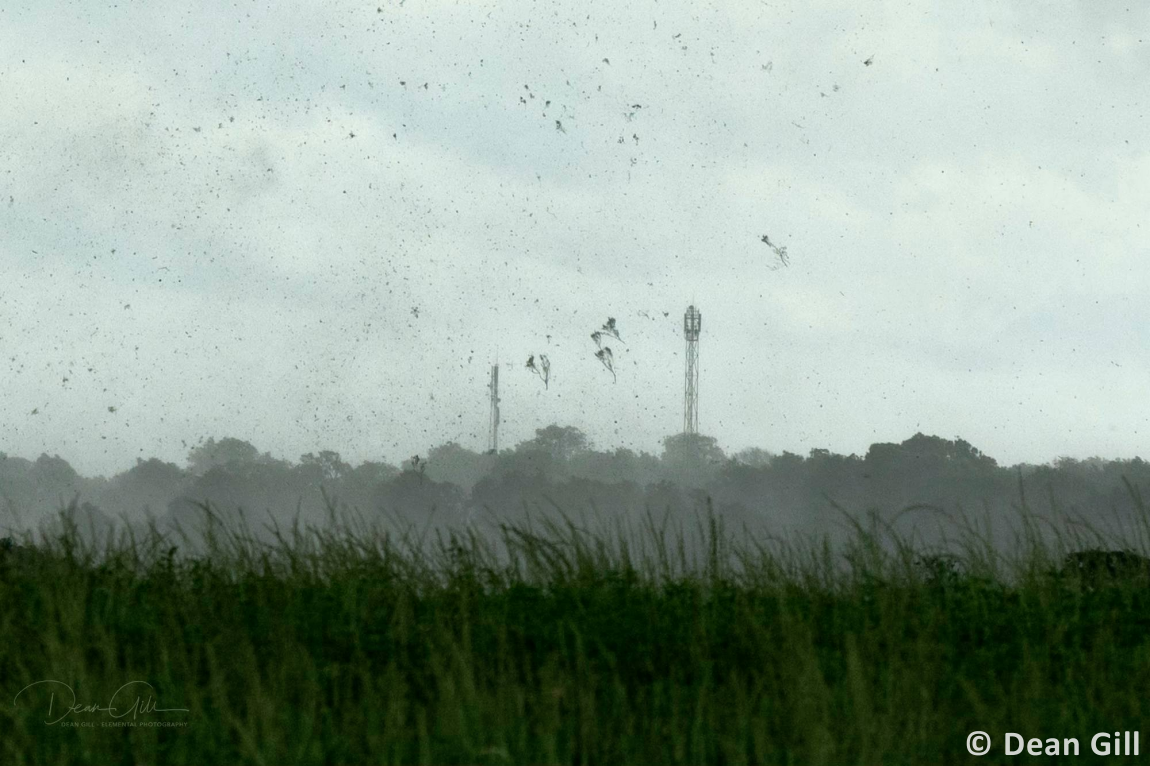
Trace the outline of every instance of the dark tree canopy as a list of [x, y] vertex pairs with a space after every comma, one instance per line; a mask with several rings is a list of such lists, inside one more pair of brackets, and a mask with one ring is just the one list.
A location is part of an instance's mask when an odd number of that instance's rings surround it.
[[580, 429], [570, 426], [550, 425], [541, 429], [537, 429], [533, 439], [522, 443], [516, 447], [516, 451], [537, 451], [545, 453], [557, 462], [566, 463], [576, 456], [585, 452], [591, 448], [591, 442]]
[[190, 450], [188, 457], [189, 467], [193, 474], [202, 475], [214, 467], [235, 464], [247, 464], [259, 462], [271, 457], [261, 455], [257, 449], [250, 442], [230, 437], [225, 437], [217, 441], [212, 438]]
[[295, 462], [276, 460], [240, 438], [210, 439], [190, 450], [187, 469], [153, 458], [110, 478], [80, 476], [62, 457], [43, 455], [34, 460], [0, 455], [0, 528], [32, 528], [73, 502], [85, 521], [103, 530], [106, 519], [138, 523], [150, 514], [169, 524], [199, 518], [205, 502], [226, 519], [243, 513], [260, 525], [272, 519], [284, 527], [298, 518], [305, 524], [326, 524], [330, 504], [376, 519], [393, 512], [408, 521], [446, 520], [454, 524], [481, 518], [596, 512], [610, 519], [636, 521], [646, 512], [688, 514], [709, 504], [732, 523], [767, 524], [771, 529], [826, 532], [842, 521], [841, 510], [882, 509], [887, 519], [930, 518], [931, 507], [954, 517], [959, 510], [987, 514], [995, 524], [1017, 516], [1020, 478], [1033, 505], [1053, 496], [1063, 510], [1092, 519], [1134, 519], [1138, 494], [1150, 497], [1150, 465], [1143, 460], [1059, 459], [1047, 465], [1003, 467], [962, 438], [950, 439], [918, 433], [900, 443], [875, 443], [861, 457], [815, 448], [805, 455], [746, 447], [728, 458], [714, 437], [698, 434], [668, 436], [659, 456], [620, 447], [599, 451], [579, 428], [551, 424], [536, 430], [533, 437], [497, 454], [483, 454], [452, 441], [404, 461], [403, 470], [382, 461], [349, 462], [333, 449], [304, 454]]

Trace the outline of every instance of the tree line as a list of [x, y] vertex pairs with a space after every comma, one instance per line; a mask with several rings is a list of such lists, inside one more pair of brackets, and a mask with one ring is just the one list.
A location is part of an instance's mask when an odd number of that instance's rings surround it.
[[774, 533], [831, 533], [849, 528], [848, 516], [870, 512], [890, 523], [917, 524], [922, 534], [936, 538], [959, 517], [987, 524], [992, 536], [1007, 535], [1025, 506], [1038, 513], [1080, 517], [1094, 524], [1136, 524], [1142, 487], [1150, 485], [1150, 465], [1143, 460], [1059, 459], [1045, 465], [1002, 466], [961, 438], [949, 439], [919, 433], [900, 443], [873, 443], [864, 455], [842, 455], [818, 448], [805, 455], [750, 448], [727, 455], [711, 436], [679, 434], [665, 438], [660, 455], [626, 449], [598, 450], [577, 427], [551, 425], [537, 430], [533, 438], [495, 454], [476, 452], [451, 441], [397, 465], [369, 460], [353, 466], [332, 450], [305, 454], [295, 461], [278, 459], [239, 438], [210, 439], [191, 449], [183, 466], [155, 459], [138, 459], [136, 466], [111, 477], [81, 477], [62, 457], [43, 455], [33, 461], [0, 453], [0, 527], [16, 531], [58, 522], [58, 511], [70, 507], [81, 530], [103, 533], [120, 523], [145, 524], [149, 518], [163, 528], [196, 521], [206, 505], [226, 520], [243, 517], [256, 524], [325, 524], [333, 508], [417, 525], [440, 524], [450, 527], [560, 515], [642, 524], [648, 518], [690, 519], [703, 508], [715, 511], [731, 528], [745, 524]]

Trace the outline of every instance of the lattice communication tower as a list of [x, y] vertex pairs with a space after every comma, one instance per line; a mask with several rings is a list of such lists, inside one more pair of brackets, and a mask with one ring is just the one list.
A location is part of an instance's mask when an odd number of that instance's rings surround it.
[[684, 434], [698, 434], [698, 345], [701, 326], [701, 314], [692, 304], [684, 314], [684, 331], [686, 342], [685, 380], [684, 391]]
[[499, 402], [499, 365], [495, 364], [491, 368], [489, 388], [490, 392], [490, 406], [489, 429], [488, 452], [492, 454], [498, 453], [499, 446], [498, 435], [500, 419]]

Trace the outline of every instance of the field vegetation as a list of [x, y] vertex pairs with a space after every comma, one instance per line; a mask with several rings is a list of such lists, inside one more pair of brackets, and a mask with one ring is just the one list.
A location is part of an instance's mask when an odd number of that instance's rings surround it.
[[[493, 764], [554, 763], [843, 764], [966, 763], [966, 734], [980, 729], [997, 738], [993, 762], [1034, 760], [1002, 756], [1001, 733], [1078, 738], [1085, 745], [1096, 731], [1138, 730], [1145, 718], [1150, 680], [1150, 589], [1139, 552], [1073, 554], [1131, 548], [1129, 544], [1073, 523], [1054, 530], [1024, 507], [1010, 554], [960, 518], [946, 546], [922, 548], [878, 514], [840, 516], [850, 533], [844, 546], [814, 537], [784, 540], [729, 527], [711, 508], [687, 524], [650, 512], [634, 526], [551, 513], [482, 531], [409, 527], [404, 533], [333, 515], [326, 527], [275, 529], [272, 542], [219, 522], [206, 504], [200, 537], [133, 533], [94, 543], [66, 521], [50, 540], [9, 540], [0, 551], [0, 757], [2, 763]], [[66, 714], [72, 691], [82, 709]]]

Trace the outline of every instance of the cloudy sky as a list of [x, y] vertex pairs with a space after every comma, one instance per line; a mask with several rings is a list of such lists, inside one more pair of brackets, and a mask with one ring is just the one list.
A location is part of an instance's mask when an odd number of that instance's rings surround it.
[[[232, 434], [284, 458], [327, 447], [352, 460], [399, 460], [450, 439], [480, 450], [486, 443], [488, 365], [502, 361], [503, 443], [515, 443], [551, 421], [581, 426], [598, 446], [652, 450], [682, 426], [683, 310], [693, 300], [702, 310], [700, 427], [727, 449], [862, 452], [874, 441], [900, 441], [917, 431], [966, 439], [1003, 462], [1044, 462], [1061, 455], [1150, 456], [1150, 114], [1150, 5], [1107, 2], [920, 3], [745, 0], [719, 3], [382, 0], [115, 4], [14, 0], [0, 5], [0, 450], [27, 457], [56, 452], [87, 474], [116, 472], [149, 455], [180, 462], [199, 438]], [[595, 358], [590, 335], [610, 315], [618, 320], [617, 383]], [[523, 367], [529, 353], [550, 356], [550, 388]], [[760, 236], [788, 250], [785, 269]]]

